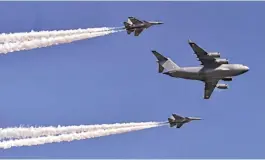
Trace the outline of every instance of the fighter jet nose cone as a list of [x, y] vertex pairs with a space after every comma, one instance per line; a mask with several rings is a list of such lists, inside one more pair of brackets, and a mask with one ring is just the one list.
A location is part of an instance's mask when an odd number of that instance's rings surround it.
[[161, 25], [163, 23], [158, 22], [156, 23], [152, 24], [154, 25]]

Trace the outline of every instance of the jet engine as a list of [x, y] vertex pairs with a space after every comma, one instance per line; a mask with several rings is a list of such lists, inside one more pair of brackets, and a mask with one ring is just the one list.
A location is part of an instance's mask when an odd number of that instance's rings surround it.
[[221, 80], [225, 81], [232, 81], [232, 77], [226, 77]]
[[218, 84], [215, 86], [219, 89], [228, 89], [228, 85], [226, 84]]
[[215, 58], [219, 58], [220, 57], [220, 53], [218, 52], [211, 52], [213, 53], [208, 53], [208, 56]]
[[220, 64], [228, 64], [230, 62], [226, 59], [216, 59], [215, 61]]

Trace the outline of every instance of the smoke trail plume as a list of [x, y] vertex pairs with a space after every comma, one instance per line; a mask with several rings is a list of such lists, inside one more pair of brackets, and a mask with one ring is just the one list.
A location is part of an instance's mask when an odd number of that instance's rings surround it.
[[78, 28], [80, 29], [62, 30], [44, 31], [33, 31], [29, 32], [11, 33], [8, 34], [4, 33], [0, 34], [0, 43], [19, 42], [26, 41], [30, 41], [36, 39], [45, 38], [49, 38], [61, 36], [68, 36], [76, 34], [91, 33], [108, 31], [112, 30], [121, 29], [121, 27], [113, 28], [115, 27], [110, 28], [106, 27], [103, 27], [99, 28], [90, 28], [84, 29]]
[[0, 129], [0, 140], [3, 139], [7, 139], [24, 138], [46, 136], [57, 135], [61, 134], [76, 133], [91, 131], [100, 130], [105, 129], [103, 130], [110, 129], [115, 129], [128, 127], [137, 126], [141, 126], [148, 125], [157, 124], [157, 122], [135, 122], [131, 123], [121, 123], [109, 124], [93, 125], [65, 126], [61, 126], [53, 127], [55, 126], [41, 127], [26, 127], [6, 128]]
[[2, 53], [6, 54], [6, 53], [18, 51], [27, 50], [38, 48], [46, 47], [56, 45], [74, 42], [75, 41], [93, 38], [97, 37], [102, 36], [108, 35], [112, 33], [119, 32], [119, 31], [110, 30], [110, 31], [99, 32], [91, 33], [87, 33], [79, 34], [68, 36], [64, 36], [48, 38], [35, 39], [30, 41], [26, 41], [20, 42], [10, 43], [0, 44], [0, 54]]
[[164, 123], [156, 123], [158, 124], [154, 124], [139, 126], [133, 126], [124, 128], [114, 129], [105, 129], [107, 130], [102, 129], [90, 132], [85, 132], [68, 134], [64, 134], [57, 136], [51, 136], [34, 138], [24, 139], [14, 140], [4, 141], [0, 143], [0, 148], [7, 149], [13, 147], [29, 146], [46, 144], [49, 143], [69, 142], [71, 141], [87, 139], [94, 138], [111, 135], [126, 133], [140, 130], [157, 127], [165, 125]]

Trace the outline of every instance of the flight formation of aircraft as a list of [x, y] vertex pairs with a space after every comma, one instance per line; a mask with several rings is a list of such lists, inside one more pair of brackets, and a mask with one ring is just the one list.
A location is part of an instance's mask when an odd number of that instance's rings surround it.
[[[184, 79], [191, 80], [196, 80], [200, 81], [204, 83], [204, 99], [210, 99], [211, 96], [215, 88], [222, 89], [228, 89], [228, 84], [218, 84], [220, 80], [225, 81], [232, 81], [235, 76], [241, 75], [249, 71], [249, 67], [245, 65], [241, 64], [230, 64], [227, 59], [221, 58], [221, 54], [218, 52], [208, 52], [200, 47], [193, 41], [189, 40], [188, 42], [193, 51], [197, 58], [201, 62], [200, 66], [188, 67], [181, 67], [174, 63], [170, 58], [166, 57], [154, 50], [152, 52], [157, 59], [158, 67], [158, 72], [167, 75], [171, 77]], [[139, 36], [143, 30], [149, 28], [150, 26], [163, 24], [163, 22], [159, 22], [143, 21], [139, 20], [134, 17], [128, 17], [128, 21], [123, 23], [127, 32], [127, 34], [131, 34], [133, 31], [135, 36]], [[194, 120], [201, 120], [201, 118], [189, 117], [182, 117], [176, 114], [172, 114], [173, 117], [168, 118], [168, 122], [170, 125], [170, 127], [174, 127], [179, 128], [184, 124]]]

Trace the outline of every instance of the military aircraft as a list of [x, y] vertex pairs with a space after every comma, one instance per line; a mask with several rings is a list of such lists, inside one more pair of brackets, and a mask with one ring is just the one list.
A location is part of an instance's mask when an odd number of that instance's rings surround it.
[[182, 127], [183, 124], [190, 122], [194, 120], [202, 120], [201, 118], [191, 117], [184, 117], [174, 114], [172, 114], [172, 116], [168, 118], [168, 123], [170, 124], [170, 128], [171, 127], [177, 126], [175, 127], [178, 128]]
[[219, 80], [228, 81], [232, 81], [232, 77], [240, 75], [248, 71], [250, 67], [240, 64], [229, 64], [228, 59], [220, 59], [220, 53], [216, 52], [210, 53], [201, 48], [195, 43], [189, 40], [189, 44], [193, 50], [201, 64], [201, 66], [193, 67], [180, 67], [176, 64], [169, 58], [162, 55], [153, 49], [152, 53], [156, 56], [158, 65], [159, 65], [158, 72], [161, 74], [166, 68], [167, 72], [162, 73], [167, 75], [172, 77], [193, 80], [198, 80], [204, 82], [205, 87], [204, 88], [204, 99], [209, 99], [212, 93], [216, 87], [220, 89], [228, 89], [228, 84], [218, 84]]
[[150, 26], [155, 25], [164, 24], [161, 22], [157, 22], [145, 21], [141, 21], [137, 19], [134, 17], [128, 17], [128, 21], [126, 22], [124, 22], [125, 29], [127, 30], [127, 34], [131, 34], [132, 32], [136, 33], [133, 35], [138, 36], [139, 36], [142, 31], [147, 28], [152, 27]]

